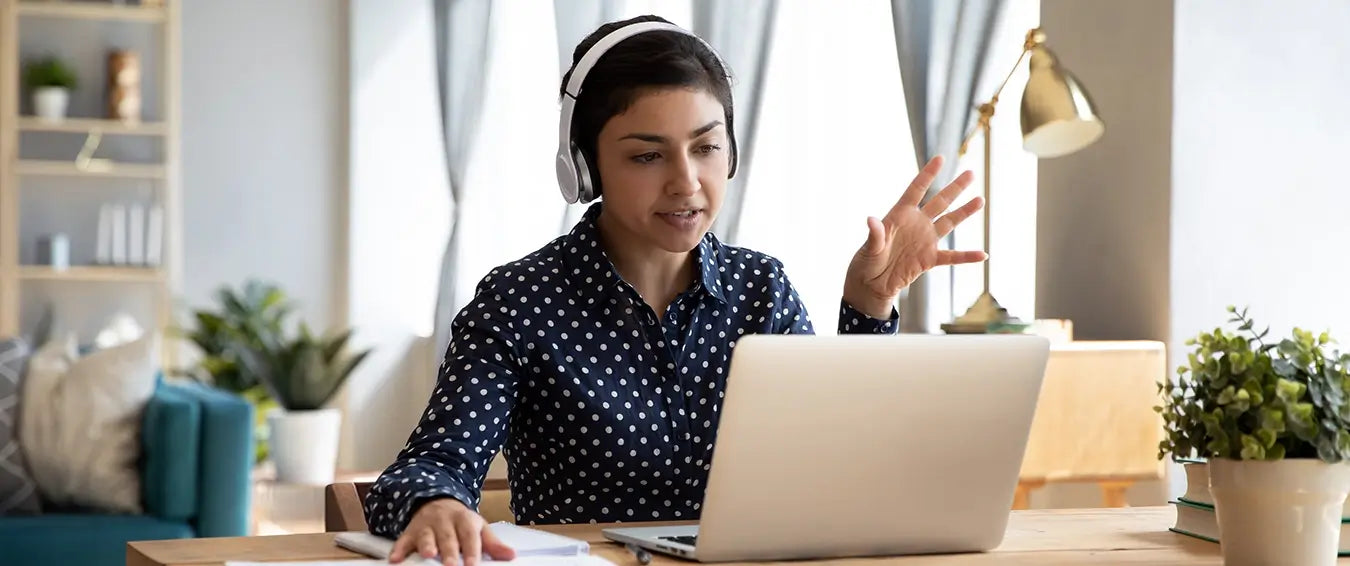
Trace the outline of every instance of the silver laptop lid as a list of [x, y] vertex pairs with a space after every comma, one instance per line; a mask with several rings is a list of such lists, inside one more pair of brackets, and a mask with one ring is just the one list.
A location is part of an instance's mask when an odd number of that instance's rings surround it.
[[994, 548], [1002, 540], [1048, 356], [1049, 340], [1029, 335], [959, 335], [846, 336], [752, 335], [739, 340], [733, 357], [701, 520], [696, 556], [703, 561], [774, 559], [976, 551]]

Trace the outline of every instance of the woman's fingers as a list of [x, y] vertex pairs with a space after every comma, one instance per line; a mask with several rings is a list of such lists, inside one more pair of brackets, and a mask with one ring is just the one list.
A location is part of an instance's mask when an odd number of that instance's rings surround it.
[[968, 218], [983, 207], [983, 199], [980, 197], [975, 197], [964, 205], [957, 209], [943, 216], [936, 221], [934, 225], [937, 237], [942, 238], [952, 231], [955, 227]]
[[437, 550], [437, 543], [435, 530], [429, 527], [422, 530], [418, 536], [418, 550], [420, 555], [425, 558], [430, 558], [436, 556]]
[[922, 211], [930, 218], [936, 218], [944, 212], [971, 183], [973, 179], [973, 173], [966, 171], [960, 175], [931, 199], [922, 207]]
[[455, 530], [454, 525], [447, 522], [437, 526], [437, 540], [442, 564], [446, 566], [457, 566], [460, 555], [460, 549], [459, 544], [464, 541], [464, 538], [458, 535]]
[[940, 250], [937, 252], [936, 265], [950, 265], [972, 263], [983, 261], [988, 258], [984, 251], [968, 251]]
[[[481, 533], [484, 527], [476, 521], [466, 520], [461, 521], [454, 527], [459, 540], [460, 550], [464, 559], [464, 566], [477, 566], [481, 556]], [[450, 566], [453, 563], [445, 562], [446, 566]]]
[[391, 563], [399, 563], [403, 561], [414, 547], [415, 541], [415, 537], [413, 531], [405, 531], [402, 535], [397, 538], [388, 558]]
[[902, 208], [919, 206], [923, 197], [941, 169], [943, 161], [942, 157], [938, 156], [930, 160], [915, 177], [885, 218], [892, 221]]
[[481, 530], [482, 546], [483, 551], [494, 560], [511, 560], [515, 558], [515, 554], [514, 550], [501, 541], [493, 532], [490, 527], [486, 527]]

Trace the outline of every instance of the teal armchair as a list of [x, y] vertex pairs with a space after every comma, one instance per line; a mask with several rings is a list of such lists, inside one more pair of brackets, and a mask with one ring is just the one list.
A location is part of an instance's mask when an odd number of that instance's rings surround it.
[[145, 514], [123, 515], [46, 509], [42, 515], [0, 517], [0, 563], [9, 566], [76, 564], [83, 566], [124, 565], [128, 541], [202, 537], [241, 536], [248, 535], [253, 455], [253, 406], [238, 396], [197, 384], [161, 381], [147, 406], [143, 418], [142, 492]]

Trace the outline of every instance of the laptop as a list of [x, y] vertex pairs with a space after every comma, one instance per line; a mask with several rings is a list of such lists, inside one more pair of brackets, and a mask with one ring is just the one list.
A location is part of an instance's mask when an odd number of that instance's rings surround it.
[[1049, 340], [1031, 334], [870, 336], [748, 335], [739, 340], [733, 355], [701, 516], [696, 526], [627, 526], [604, 529], [605, 538], [655, 552], [702, 562], [810, 559], [845, 557], [979, 552], [993, 549], [1002, 542], [1048, 358]]

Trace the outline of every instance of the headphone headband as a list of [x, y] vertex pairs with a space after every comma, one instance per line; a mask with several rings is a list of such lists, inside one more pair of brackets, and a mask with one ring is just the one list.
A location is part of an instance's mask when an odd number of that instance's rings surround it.
[[[727, 73], [727, 67], [715, 50], [704, 40], [688, 30], [672, 24], [656, 21], [633, 23], [619, 28], [599, 39], [575, 64], [565, 87], [561, 102], [559, 129], [559, 143], [555, 166], [558, 182], [564, 198], [568, 203], [589, 202], [598, 196], [597, 183], [592, 176], [596, 174], [572, 139], [571, 130], [575, 106], [586, 77], [597, 62], [607, 51], [622, 41], [638, 34], [656, 31], [671, 31], [695, 38], [717, 57], [723, 73]], [[732, 160], [729, 178], [736, 173], [736, 151], [734, 138], [732, 138]], [[727, 123], [729, 138], [731, 124]]]

